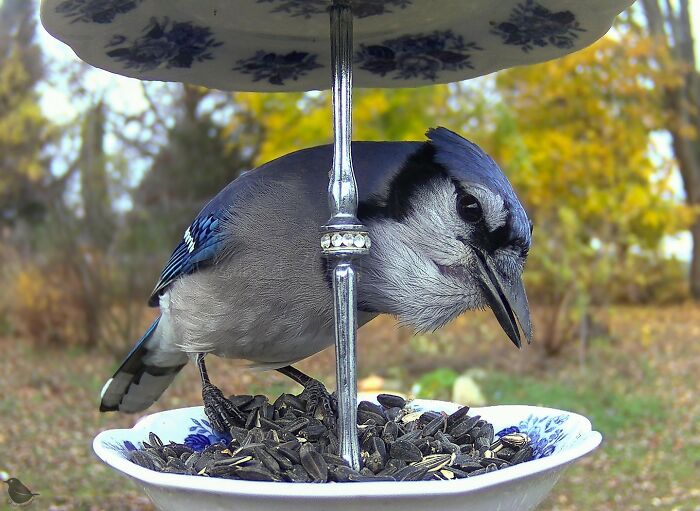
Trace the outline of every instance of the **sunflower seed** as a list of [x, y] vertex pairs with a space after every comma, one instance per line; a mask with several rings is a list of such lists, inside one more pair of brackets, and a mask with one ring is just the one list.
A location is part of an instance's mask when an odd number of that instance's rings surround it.
[[149, 442], [153, 447], [158, 448], [162, 448], [164, 445], [160, 438], [154, 433], [150, 431], [149, 436]]
[[419, 448], [410, 442], [403, 440], [398, 440], [390, 447], [390, 453], [393, 458], [409, 462], [421, 461], [423, 456]]
[[527, 461], [531, 460], [533, 456], [533, 447], [529, 445], [524, 447], [515, 454], [512, 457], [509, 461], [513, 465]]
[[447, 454], [437, 454], [424, 457], [422, 461], [411, 464], [414, 466], [418, 466], [426, 468], [429, 471], [435, 471], [439, 470], [454, 461], [454, 456]]
[[447, 419], [447, 426], [449, 430], [455, 425], [461, 421], [468, 413], [471, 407], [467, 406], [463, 406], [456, 411], [449, 415]]
[[395, 407], [393, 408], [389, 408], [385, 410], [385, 415], [389, 421], [396, 421], [400, 419], [403, 415], [405, 411], [401, 408]]
[[479, 416], [475, 416], [473, 417], [465, 417], [462, 421], [455, 424], [449, 432], [456, 440], [459, 440], [467, 435], [476, 425], [479, 420]]
[[395, 422], [391, 421], [387, 422], [383, 429], [382, 434], [382, 439], [387, 443], [393, 443], [397, 438], [399, 434], [399, 427]]
[[266, 449], [262, 448], [256, 448], [254, 451], [255, 458], [261, 462], [264, 467], [274, 474], [280, 473], [281, 469], [280, 465], [271, 454], [268, 453]]
[[406, 400], [400, 396], [389, 394], [379, 394], [376, 399], [384, 408], [396, 408], [403, 409], [406, 405]]
[[334, 467], [329, 467], [329, 480], [337, 482], [346, 482], [351, 480], [350, 477], [367, 477], [360, 474], [360, 473], [346, 466], [336, 466]]
[[531, 441], [528, 435], [521, 433], [514, 433], [505, 435], [499, 439], [505, 445], [517, 448], [521, 447], [527, 444]]
[[386, 423], [386, 418], [382, 415], [369, 410], [363, 409], [359, 409], [357, 412], [358, 424], [372, 424], [380, 426], [384, 426]]
[[251, 467], [242, 467], [236, 470], [235, 474], [238, 478], [251, 481], [266, 481], [270, 482], [278, 480], [275, 476], [263, 467], [249, 466]]
[[310, 444], [304, 444], [300, 450], [300, 454], [301, 464], [314, 481], [315, 482], [326, 482], [328, 479], [328, 466], [325, 460], [321, 454], [314, 450]]
[[394, 479], [398, 481], [416, 481], [420, 480], [427, 474], [428, 470], [424, 467], [417, 466], [413, 465], [408, 465], [408, 466], [396, 472], [393, 476]]
[[290, 424], [284, 428], [285, 430], [292, 433], [296, 433], [304, 428], [308, 425], [310, 421], [308, 418], [303, 417], [297, 419]]

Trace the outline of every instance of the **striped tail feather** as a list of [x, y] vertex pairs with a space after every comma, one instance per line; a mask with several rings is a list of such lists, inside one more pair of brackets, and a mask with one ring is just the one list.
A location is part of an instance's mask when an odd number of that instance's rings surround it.
[[151, 360], [162, 357], [154, 357], [154, 352], [158, 350], [157, 329], [161, 317], [159, 316], [150, 327], [127, 356], [112, 378], [107, 381], [102, 390], [100, 408], [100, 412], [116, 411], [128, 413], [138, 412], [144, 410], [157, 401], [179, 372], [187, 362], [187, 357], [183, 354], [170, 358], [169, 363], [155, 363]]

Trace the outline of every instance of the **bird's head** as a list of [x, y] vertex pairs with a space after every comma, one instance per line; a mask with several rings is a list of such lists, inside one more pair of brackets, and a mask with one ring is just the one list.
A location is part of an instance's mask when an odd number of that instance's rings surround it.
[[394, 314], [404, 323], [420, 331], [434, 331], [467, 310], [490, 307], [509, 338], [520, 348], [521, 340], [518, 323], [529, 343], [531, 339], [530, 313], [521, 275], [531, 242], [532, 227], [525, 211], [504, 174], [495, 162], [477, 146], [445, 128], [438, 128], [428, 131], [429, 140], [408, 159], [383, 193], [360, 205], [358, 216], [370, 229], [373, 245], [370, 255], [363, 264], [363, 277], [360, 283], [360, 307], [366, 311]]

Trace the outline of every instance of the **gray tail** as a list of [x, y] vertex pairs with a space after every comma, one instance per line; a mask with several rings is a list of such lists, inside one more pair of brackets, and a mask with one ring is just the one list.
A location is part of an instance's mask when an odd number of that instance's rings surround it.
[[169, 363], [155, 363], [153, 359], [162, 358], [153, 356], [158, 349], [158, 342], [154, 342], [154, 335], [161, 317], [159, 316], [149, 328], [125, 359], [112, 378], [107, 381], [102, 390], [100, 408], [100, 412], [117, 411], [131, 413], [144, 410], [157, 401], [179, 372], [186, 364], [187, 359], [184, 354]]

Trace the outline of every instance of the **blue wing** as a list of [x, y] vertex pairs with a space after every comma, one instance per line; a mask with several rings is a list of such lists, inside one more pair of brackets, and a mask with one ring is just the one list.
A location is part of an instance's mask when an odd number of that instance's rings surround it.
[[181, 276], [193, 273], [200, 268], [211, 265], [221, 245], [222, 237], [220, 231], [221, 221], [214, 213], [199, 215], [190, 226], [186, 229], [182, 240], [175, 249], [163, 270], [148, 302], [149, 306], [158, 306], [161, 293], [167, 289], [169, 285]]

